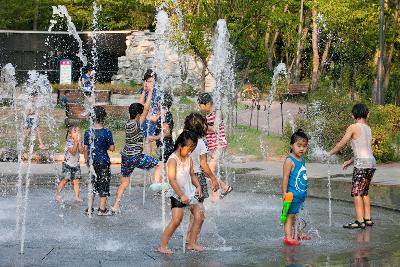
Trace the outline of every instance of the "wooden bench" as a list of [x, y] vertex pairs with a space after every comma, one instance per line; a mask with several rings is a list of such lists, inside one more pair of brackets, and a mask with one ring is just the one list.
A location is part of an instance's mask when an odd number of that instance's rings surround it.
[[[84, 108], [81, 104], [77, 103], [68, 103], [66, 108], [67, 112], [66, 113], [67, 119], [69, 119], [84, 120], [89, 118], [88, 113], [86, 116], [85, 112], [86, 113]], [[107, 115], [112, 117], [115, 118], [127, 119], [129, 118], [129, 114], [128, 107], [126, 106], [110, 105], [101, 104], [97, 106], [101, 106], [105, 108]]]
[[301, 95], [306, 94], [309, 90], [309, 84], [288, 84], [288, 90], [286, 94], [287, 95]]
[[[64, 96], [65, 92], [68, 91], [67, 97], [69, 103], [83, 103], [85, 98], [85, 97], [82, 91], [78, 89], [59, 89], [57, 95], [57, 103], [60, 103], [60, 100], [62, 96]], [[95, 102], [106, 103], [110, 103], [111, 99], [111, 94], [112, 94], [111, 90], [95, 90], [94, 94], [95, 96]]]

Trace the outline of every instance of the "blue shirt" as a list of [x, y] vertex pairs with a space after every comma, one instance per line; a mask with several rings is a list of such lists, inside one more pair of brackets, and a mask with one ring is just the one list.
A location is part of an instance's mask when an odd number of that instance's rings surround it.
[[290, 155], [288, 155], [288, 158], [292, 160], [294, 164], [295, 165], [293, 170], [290, 174], [288, 183], [287, 192], [292, 192], [294, 197], [294, 198], [301, 199], [307, 197], [308, 181], [307, 174], [305, 165], [305, 161], [303, 158], [300, 162], [297, 159]]
[[[161, 98], [161, 93], [163, 93], [159, 91], [157, 83], [153, 88], [152, 94], [151, 105], [151, 112], [154, 116], [154, 114], [158, 114], [160, 111], [160, 109], [158, 103], [160, 102]], [[147, 100], [148, 94], [148, 90], [145, 94], [145, 101]], [[140, 95], [143, 92], [144, 88], [142, 87], [139, 91]]]
[[[97, 129], [90, 128], [85, 131], [84, 138], [84, 145], [88, 145], [88, 149], [89, 163], [91, 158], [93, 159], [93, 165], [99, 164], [101, 162], [105, 164], [110, 164], [110, 159], [107, 151], [108, 151], [109, 147], [114, 144], [112, 133], [109, 129], [105, 128]], [[94, 134], [93, 138], [93, 147], [91, 147], [91, 141], [90, 139], [92, 134]]]

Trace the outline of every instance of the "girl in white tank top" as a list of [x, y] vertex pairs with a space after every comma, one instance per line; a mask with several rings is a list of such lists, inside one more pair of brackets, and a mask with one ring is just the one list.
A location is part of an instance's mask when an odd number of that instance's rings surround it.
[[202, 251], [203, 249], [197, 242], [197, 238], [200, 232], [204, 219], [204, 214], [200, 203], [191, 202], [195, 196], [202, 197], [202, 191], [201, 186], [193, 170], [193, 164], [189, 154], [196, 148], [198, 139], [197, 135], [190, 131], [183, 131], [177, 139], [174, 148], [174, 152], [169, 158], [167, 164], [167, 170], [168, 178], [171, 188], [169, 191], [171, 202], [172, 215], [171, 220], [165, 229], [161, 238], [159, 252], [165, 254], [173, 254], [172, 250], [168, 248], [168, 241], [179, 226], [184, 216], [184, 207], [189, 206], [194, 219], [188, 230], [187, 241], [187, 250]]

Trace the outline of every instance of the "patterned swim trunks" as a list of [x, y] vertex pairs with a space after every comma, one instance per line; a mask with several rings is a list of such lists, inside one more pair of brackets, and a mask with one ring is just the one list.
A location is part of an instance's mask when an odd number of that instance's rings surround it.
[[355, 168], [353, 169], [352, 188], [351, 195], [352, 197], [357, 196], [367, 196], [368, 194], [370, 183], [376, 169], [374, 168]]
[[142, 153], [134, 156], [125, 157], [127, 156], [122, 156], [121, 165], [121, 174], [126, 177], [130, 175], [133, 171], [135, 168], [146, 169], [144, 170], [149, 170], [153, 168], [157, 165], [159, 161], [151, 156]]

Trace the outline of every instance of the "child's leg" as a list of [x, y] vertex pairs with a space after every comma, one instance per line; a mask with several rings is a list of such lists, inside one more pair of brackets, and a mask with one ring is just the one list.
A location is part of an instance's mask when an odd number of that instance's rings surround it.
[[364, 208], [363, 197], [359, 196], [354, 196], [353, 198], [355, 207], [356, 217], [359, 222], [363, 222], [364, 220]]
[[153, 181], [155, 183], [160, 183], [162, 182], [161, 169], [161, 164], [163, 163], [159, 162], [154, 168]]
[[292, 234], [292, 229], [295, 223], [296, 217], [296, 215], [292, 214], [288, 214], [286, 222], [284, 225], [284, 228], [285, 238], [290, 241], [294, 240]]
[[57, 186], [55, 197], [56, 201], [61, 201], [61, 194], [60, 194], [62, 190], [65, 186], [66, 184], [69, 180], [65, 178], [64, 178], [62, 179], [61, 179]]
[[120, 204], [122, 196], [124, 192], [129, 185], [130, 181], [130, 177], [123, 176], [122, 178], [121, 176], [120, 184], [117, 190], [116, 195], [115, 201], [113, 207], [114, 209], [118, 209], [120, 208]]
[[369, 195], [367, 195], [362, 197], [363, 201], [364, 213], [364, 218], [369, 219], [371, 219], [371, 214], [370, 203], [370, 199]]
[[101, 197], [100, 196], [99, 205], [99, 209], [104, 210], [106, 209], [107, 201], [107, 197], [105, 196]]
[[42, 149], [46, 149], [46, 145], [44, 143], [42, 138], [42, 134], [40, 129], [41, 128], [37, 127], [35, 129], [39, 145], [39, 148]]
[[203, 251], [203, 247], [201, 247], [198, 243], [198, 239], [204, 219], [204, 210], [201, 205], [197, 204], [196, 205], [192, 205], [191, 210], [191, 212], [193, 216], [193, 222], [189, 231], [189, 237], [188, 244], [187, 248], [191, 250], [202, 251]]
[[172, 208], [172, 217], [170, 222], [165, 229], [162, 235], [160, 242], [159, 252], [166, 254], [172, 254], [173, 252], [169, 249], [168, 248], [168, 242], [173, 234], [179, 226], [180, 225], [183, 218], [184, 213], [184, 209], [182, 208]]
[[75, 200], [77, 201], [81, 201], [80, 195], [79, 178], [78, 180], [77, 178], [73, 180], [73, 187], [75, 195]]

